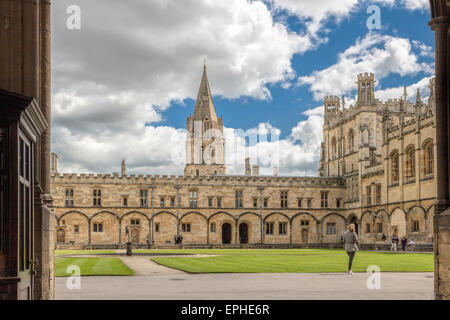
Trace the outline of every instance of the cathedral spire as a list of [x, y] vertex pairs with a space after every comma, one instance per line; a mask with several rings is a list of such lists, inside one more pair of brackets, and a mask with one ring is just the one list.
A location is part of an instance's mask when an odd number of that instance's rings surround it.
[[205, 61], [204, 68], [201, 82], [194, 111], [193, 119], [202, 121], [206, 119], [212, 122], [218, 122], [217, 116], [214, 105], [210, 88], [207, 74], [206, 65], [206, 59]]

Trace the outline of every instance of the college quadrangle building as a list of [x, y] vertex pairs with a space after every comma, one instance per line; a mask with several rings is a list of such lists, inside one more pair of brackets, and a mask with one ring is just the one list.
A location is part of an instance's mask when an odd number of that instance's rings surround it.
[[376, 99], [374, 92], [374, 74], [360, 74], [357, 79], [358, 95], [355, 105], [346, 107], [344, 99], [334, 96], [324, 97], [324, 128], [318, 177], [278, 176], [275, 170], [273, 176], [260, 176], [258, 166], [251, 167], [248, 160], [243, 175], [227, 175], [224, 157], [225, 143], [222, 118], [217, 118], [205, 67], [193, 115], [187, 119], [186, 164], [184, 176], [161, 176], [127, 175], [124, 161], [121, 174], [92, 174], [58, 173], [57, 156], [53, 154], [51, 184], [56, 220], [56, 237], [58, 246], [120, 246], [129, 240], [138, 245], [154, 244], [159, 247], [174, 245], [174, 236], [182, 234], [183, 245], [210, 246], [233, 245], [310, 246], [339, 244], [348, 223], [355, 223], [362, 245], [370, 246], [386, 244], [391, 235], [406, 236], [419, 244], [431, 244], [433, 240], [433, 216], [436, 199], [435, 100], [434, 79], [430, 81], [430, 95], [428, 101], [422, 101], [418, 91], [415, 104], [407, 100], [406, 88], [403, 98], [382, 102]]

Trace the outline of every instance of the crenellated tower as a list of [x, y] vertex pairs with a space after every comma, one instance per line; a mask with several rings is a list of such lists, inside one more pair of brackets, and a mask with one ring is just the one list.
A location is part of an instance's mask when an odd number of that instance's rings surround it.
[[359, 73], [357, 82], [358, 88], [357, 106], [372, 106], [376, 104], [374, 86], [375, 88], [375, 81], [373, 73], [365, 73], [360, 75]]
[[223, 122], [222, 117], [218, 118], [216, 113], [208, 80], [206, 66], [205, 64], [193, 116], [192, 115], [187, 118], [186, 159], [185, 175], [192, 176], [222, 175], [226, 173], [224, 152], [225, 150], [225, 141], [223, 131]]

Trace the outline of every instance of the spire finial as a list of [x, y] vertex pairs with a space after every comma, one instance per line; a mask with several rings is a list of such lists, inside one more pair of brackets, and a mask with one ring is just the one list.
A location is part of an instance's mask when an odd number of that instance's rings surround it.
[[421, 97], [420, 88], [417, 88], [416, 101], [416, 102], [420, 102], [421, 101]]
[[206, 71], [207, 66], [206, 65], [206, 58], [204, 58], [204, 70]]
[[407, 98], [407, 88], [405, 84], [404, 89], [404, 99], [406, 102]]

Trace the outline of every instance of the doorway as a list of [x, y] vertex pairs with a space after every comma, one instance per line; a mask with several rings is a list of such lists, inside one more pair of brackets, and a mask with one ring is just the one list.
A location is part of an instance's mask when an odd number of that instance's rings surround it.
[[302, 242], [303, 244], [308, 243], [309, 235], [309, 231], [307, 229], [303, 229], [305, 230], [302, 230]]
[[63, 229], [59, 229], [57, 233], [57, 243], [60, 244], [65, 244], [65, 230]]
[[248, 244], [248, 225], [245, 223], [241, 223], [239, 226], [239, 239], [241, 244]]
[[222, 243], [225, 244], [230, 244], [231, 242], [231, 225], [228, 223], [224, 223], [222, 226]]
[[356, 216], [353, 216], [350, 221], [350, 224], [354, 224], [355, 226], [355, 230], [356, 234], [359, 234], [359, 225], [358, 225]]
[[131, 242], [134, 244], [138, 244], [139, 242], [139, 230], [137, 229], [133, 229], [131, 232]]

